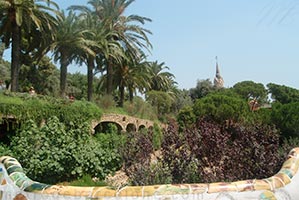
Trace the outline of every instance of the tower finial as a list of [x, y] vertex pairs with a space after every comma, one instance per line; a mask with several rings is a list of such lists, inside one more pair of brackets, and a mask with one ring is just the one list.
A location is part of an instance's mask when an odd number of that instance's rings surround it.
[[219, 67], [218, 64], [218, 56], [215, 57], [216, 61], [216, 76], [217, 78], [221, 78], [220, 73]]
[[218, 63], [218, 58], [217, 56], [215, 57], [216, 61], [216, 75], [214, 79], [214, 84], [216, 88], [222, 88], [224, 84], [223, 78], [221, 77], [219, 68]]

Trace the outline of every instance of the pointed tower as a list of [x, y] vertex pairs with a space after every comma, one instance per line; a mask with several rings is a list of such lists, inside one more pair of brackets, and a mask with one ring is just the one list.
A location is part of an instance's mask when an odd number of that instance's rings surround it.
[[223, 88], [224, 86], [224, 81], [220, 74], [220, 72], [218, 64], [218, 59], [216, 55], [216, 75], [214, 79], [214, 86], [217, 88]]

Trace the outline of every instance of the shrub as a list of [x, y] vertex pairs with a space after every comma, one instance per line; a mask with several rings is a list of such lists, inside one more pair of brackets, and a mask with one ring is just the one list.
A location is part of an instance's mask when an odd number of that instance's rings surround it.
[[28, 94], [19, 94], [9, 93], [10, 96], [5, 95], [1, 95], [0, 102], [0, 113], [4, 115], [13, 116], [20, 121], [25, 121], [28, 119], [32, 119], [38, 123], [53, 116], [58, 117], [60, 121], [66, 123], [71, 122], [75, 122], [88, 121], [92, 119], [96, 119], [101, 117], [102, 113], [100, 109], [96, 105], [86, 101], [77, 101], [77, 100], [73, 102], [67, 99], [58, 99], [45, 96], [31, 96]]
[[13, 156], [13, 154], [9, 147], [4, 144], [0, 143], [0, 157], [3, 156]]
[[299, 147], [299, 138], [295, 137], [296, 138], [291, 138], [292, 137], [288, 138], [284, 138], [281, 145], [279, 149], [279, 154], [280, 152], [281, 157], [287, 157], [287, 156], [292, 149], [298, 147]]
[[193, 111], [192, 107], [188, 106], [187, 106], [180, 110], [180, 111], [178, 115], [177, 120], [179, 124], [181, 129], [187, 128], [188, 127], [195, 123], [196, 119], [196, 117]]
[[134, 173], [132, 173], [130, 177], [130, 181], [132, 185], [144, 186], [146, 185], [167, 184], [171, 184], [172, 182], [172, 177], [170, 168], [162, 162], [157, 162], [149, 165], [145, 165], [141, 163], [136, 165], [135, 166]]
[[90, 128], [89, 124], [83, 123], [77, 125], [71, 122], [69, 127], [67, 127], [60, 122], [57, 117], [54, 117], [49, 119], [43, 127], [38, 127], [31, 119], [26, 123], [18, 134], [12, 138], [12, 143], [13, 151], [17, 158], [22, 164], [28, 175], [34, 180], [35, 180], [47, 183], [53, 183], [72, 180], [79, 178], [86, 174], [103, 179], [107, 175], [119, 169], [120, 167], [120, 157], [116, 151], [104, 148], [97, 142], [92, 137], [89, 132]]
[[120, 152], [122, 153], [123, 163], [126, 169], [130, 168], [133, 165], [137, 163], [145, 163], [149, 161], [150, 155], [153, 151], [153, 147], [152, 142], [150, 137], [147, 133], [143, 134], [138, 132], [129, 132], [131, 133], [127, 133], [127, 135], [126, 140], [124, 145], [121, 149]]
[[129, 132], [131, 133], [126, 133], [126, 140], [124, 144], [120, 149], [120, 151], [123, 163], [123, 168], [126, 173], [130, 178], [135, 176], [137, 172], [138, 174], [139, 169], [138, 165], [142, 164], [142, 166], [146, 168], [150, 165], [150, 156], [153, 152], [153, 148], [152, 139], [150, 135], [151, 134], [139, 132]]
[[279, 155], [279, 134], [273, 127], [262, 125], [245, 125], [240, 123], [232, 124], [228, 126], [218, 124], [213, 121], [205, 119], [201, 119], [193, 126], [180, 133], [176, 124], [170, 124], [167, 133], [164, 134], [164, 141], [162, 145], [162, 149], [163, 159], [170, 168], [173, 179], [173, 183], [191, 182], [200, 180], [203, 182], [232, 181], [247, 179], [262, 178], [274, 175], [280, 168], [282, 163], [283, 158]]
[[110, 133], [98, 133], [95, 135], [95, 139], [96, 139], [98, 143], [100, 143], [103, 148], [114, 150], [118, 150], [119, 149], [124, 145], [126, 136], [124, 135], [118, 134], [117, 132], [114, 132]]
[[161, 147], [162, 142], [163, 138], [163, 134], [161, 130], [161, 129], [157, 123], [154, 123], [153, 131], [153, 135], [152, 140], [154, 150], [159, 150]]
[[186, 178], [185, 173], [188, 173], [187, 168], [194, 158], [188, 148], [184, 141], [184, 135], [180, 134], [177, 124], [173, 121], [168, 125], [168, 130], [164, 132], [164, 138], [162, 144], [162, 150], [163, 164], [167, 166], [169, 166], [173, 183], [185, 183], [190, 181]]
[[97, 102], [98, 106], [104, 109], [106, 109], [106, 110], [116, 106], [116, 101], [115, 103], [114, 99], [112, 95], [105, 95], [101, 97]]
[[170, 113], [172, 104], [174, 103], [174, 99], [172, 98], [170, 94], [162, 91], [156, 91], [152, 90], [152, 91], [147, 92], [146, 101], [150, 103], [155, 109], [158, 114], [158, 117], [161, 121], [166, 120], [162, 117]]
[[157, 119], [157, 115], [153, 106], [146, 102], [140, 97], [134, 97], [133, 102], [126, 101], [124, 104], [124, 110], [129, 114], [127, 115], [136, 116], [140, 118], [152, 120], [156, 120]]

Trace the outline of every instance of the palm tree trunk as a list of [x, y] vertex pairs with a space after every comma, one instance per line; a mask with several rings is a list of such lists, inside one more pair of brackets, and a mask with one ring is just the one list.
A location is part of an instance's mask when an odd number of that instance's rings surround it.
[[124, 101], [124, 87], [122, 83], [121, 83], [119, 87], [120, 95], [119, 106], [122, 107], [123, 107]]
[[133, 102], [133, 100], [134, 96], [132, 87], [129, 87], [129, 100], [132, 104]]
[[66, 96], [67, 79], [67, 57], [64, 55], [61, 56], [61, 61], [60, 65], [61, 63], [60, 76], [60, 96], [63, 98], [67, 97]]
[[112, 94], [113, 86], [113, 68], [112, 64], [111, 59], [108, 60], [107, 71], [107, 83], [106, 92], [109, 96], [110, 95]]
[[89, 58], [87, 62], [89, 63], [87, 63], [88, 67], [87, 65], [88, 70], [87, 74], [88, 78], [88, 90], [87, 97], [88, 101], [91, 101], [92, 100], [93, 88], [93, 70], [95, 66], [94, 63], [94, 58], [92, 57], [90, 58]]
[[20, 27], [15, 24], [14, 28], [13, 26], [12, 39], [12, 47], [11, 52], [12, 56], [11, 67], [11, 92], [17, 92], [18, 88], [18, 83], [20, 64], [20, 45], [21, 39], [20, 32]]

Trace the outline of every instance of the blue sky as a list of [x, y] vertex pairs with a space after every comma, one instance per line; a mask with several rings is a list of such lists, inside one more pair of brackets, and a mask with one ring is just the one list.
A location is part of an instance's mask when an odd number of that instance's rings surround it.
[[[127, 14], [135, 14], [151, 18], [153, 22], [145, 24], [145, 27], [154, 33], [149, 37], [154, 47], [149, 55], [148, 60], [153, 61], [164, 62], [170, 68], [170, 72], [174, 74], [179, 88], [189, 89], [196, 86], [197, 80], [206, 79], [214, 80], [215, 72], [215, 59], [217, 55], [221, 74], [225, 82], [225, 87], [231, 87], [236, 83], [241, 81], [250, 80], [260, 83], [266, 84], [271, 82], [292, 87], [299, 89], [299, 0], [188, 0], [184, 1], [174, 0], [136, 0], [128, 9]], [[63, 10], [71, 5], [86, 5], [87, 0], [54, 0]], [[78, 71], [85, 73], [86, 67], [69, 67], [72, 72]]]

